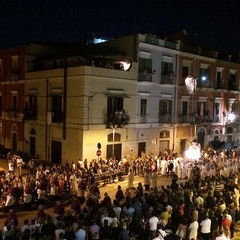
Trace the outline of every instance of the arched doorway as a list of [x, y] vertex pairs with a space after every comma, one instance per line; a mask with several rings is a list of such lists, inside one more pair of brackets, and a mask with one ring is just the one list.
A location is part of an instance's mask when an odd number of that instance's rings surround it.
[[36, 156], [36, 133], [35, 129], [31, 129], [30, 134], [30, 153], [32, 156]]
[[109, 134], [108, 137], [108, 143], [112, 142], [110, 143], [112, 144], [107, 144], [107, 149], [106, 154], [107, 158], [111, 158], [109, 157], [116, 158], [117, 160], [121, 160], [122, 156], [121, 154], [122, 152], [122, 144], [118, 142], [122, 141], [121, 140], [121, 134], [113, 132], [114, 133]]

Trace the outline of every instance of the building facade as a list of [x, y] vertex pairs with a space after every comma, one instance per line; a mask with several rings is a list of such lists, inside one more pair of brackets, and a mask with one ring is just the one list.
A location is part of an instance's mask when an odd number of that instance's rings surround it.
[[[144, 153], [156, 155], [166, 150], [171, 150], [183, 153], [191, 141], [197, 140], [204, 149], [211, 143], [220, 142], [228, 142], [230, 146], [238, 144], [239, 136], [239, 77], [240, 65], [234, 56], [225, 57], [214, 51], [192, 46], [184, 34], [160, 37], [151, 35], [137, 34], [94, 45], [81, 47], [77, 46], [65, 49], [35, 46], [31, 45], [23, 47], [21, 53], [8, 50], [7, 58], [2, 50], [0, 61], [2, 79], [7, 79], [7, 59], [11, 59], [10, 68], [12, 72], [17, 58], [20, 76], [18, 80], [1, 81], [2, 116], [1, 144], [12, 149], [19, 149], [35, 157], [57, 163], [82, 159], [105, 158], [113, 157], [120, 159], [125, 156], [130, 160], [139, 156]], [[186, 79], [190, 75], [196, 83], [195, 90], [191, 94], [186, 87]], [[15, 104], [20, 114], [10, 116], [7, 109]], [[14, 99], [17, 94], [19, 100]]]

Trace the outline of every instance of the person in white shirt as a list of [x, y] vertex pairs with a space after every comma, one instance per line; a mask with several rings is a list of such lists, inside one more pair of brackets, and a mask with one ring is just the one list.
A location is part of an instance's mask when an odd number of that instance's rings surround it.
[[206, 240], [210, 240], [211, 238], [211, 219], [210, 221], [208, 211], [205, 215], [205, 219], [201, 221], [200, 225], [201, 229], [201, 231], [200, 231], [202, 239]]
[[198, 231], [199, 223], [195, 220], [197, 219], [193, 219], [193, 220], [188, 227], [188, 239], [191, 240], [197, 240]]
[[150, 235], [153, 239], [153, 237], [157, 230], [158, 226], [158, 225], [160, 222], [158, 218], [159, 217], [153, 216], [149, 218], [148, 222], [148, 226], [150, 233]]

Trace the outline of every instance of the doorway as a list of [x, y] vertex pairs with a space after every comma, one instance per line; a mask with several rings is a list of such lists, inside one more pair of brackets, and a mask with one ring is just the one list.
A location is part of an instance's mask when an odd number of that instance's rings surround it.
[[113, 157], [117, 159], [117, 160], [121, 160], [122, 158], [122, 144], [120, 143], [121, 144], [117, 143], [119, 144], [116, 144], [112, 145], [114, 144], [107, 145], [107, 158], [109, 158]]
[[163, 141], [159, 141], [159, 153], [162, 152], [160, 153], [164, 153], [165, 150], [169, 150], [169, 141], [167, 140], [161, 140]]
[[144, 155], [146, 151], [146, 142], [141, 142], [139, 143], [138, 144], [138, 157], [141, 157], [143, 153]]
[[60, 164], [62, 160], [62, 143], [60, 141], [52, 140], [51, 143], [51, 162], [53, 163]]

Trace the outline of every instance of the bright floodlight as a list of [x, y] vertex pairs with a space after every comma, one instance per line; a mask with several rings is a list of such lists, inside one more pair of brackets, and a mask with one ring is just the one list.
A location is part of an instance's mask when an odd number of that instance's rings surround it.
[[234, 113], [229, 113], [228, 115], [228, 119], [231, 123], [232, 122], [235, 120], [236, 116]]
[[128, 71], [130, 68], [131, 64], [127, 62], [124, 62], [122, 63], [124, 71]]
[[185, 157], [190, 160], [199, 160], [201, 156], [200, 147], [197, 143], [192, 143], [189, 147], [185, 152]]
[[204, 81], [208, 78], [206, 76], [202, 76], [201, 80], [202, 79]]

